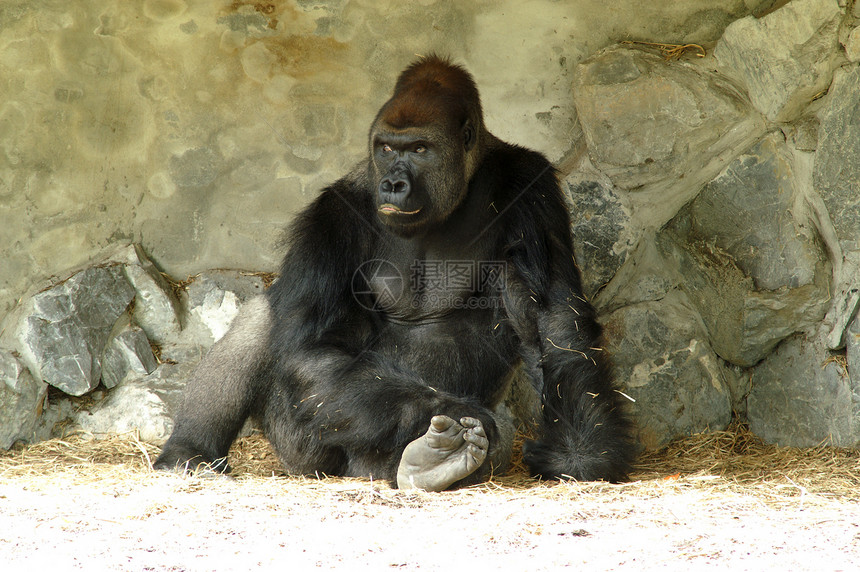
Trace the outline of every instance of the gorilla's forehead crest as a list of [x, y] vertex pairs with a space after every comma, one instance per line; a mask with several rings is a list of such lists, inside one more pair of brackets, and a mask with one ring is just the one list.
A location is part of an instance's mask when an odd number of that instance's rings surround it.
[[[466, 70], [437, 55], [430, 55], [415, 62], [402, 72], [397, 81], [392, 98], [380, 110], [379, 118], [390, 126], [398, 129], [439, 123], [439, 118], [450, 118], [459, 128], [469, 119], [480, 124], [482, 116], [479, 93], [473, 78]], [[470, 118], [470, 112], [476, 116]]]

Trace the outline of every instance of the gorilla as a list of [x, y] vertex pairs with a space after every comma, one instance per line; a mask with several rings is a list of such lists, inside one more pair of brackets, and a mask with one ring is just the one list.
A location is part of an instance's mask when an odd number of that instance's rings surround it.
[[154, 467], [182, 472], [204, 466], [225, 473], [227, 452], [247, 418], [253, 418], [268, 438], [288, 474], [370, 477], [389, 480], [398, 487], [441, 491], [485, 480], [511, 456], [512, 438], [497, 413], [517, 372], [526, 376], [541, 399], [537, 433], [523, 446], [523, 457], [532, 474], [538, 478], [621, 481], [627, 478], [633, 458], [632, 428], [600, 344], [601, 332], [591, 305], [584, 299], [573, 254], [568, 213], [554, 168], [542, 154], [498, 140], [485, 128], [477, 86], [468, 72], [444, 58], [433, 56], [418, 59], [399, 76], [392, 96], [380, 109], [369, 132], [369, 155], [352, 172], [326, 188], [294, 221], [287, 232], [288, 249], [277, 281], [264, 294], [247, 302], [226, 335], [213, 346], [188, 381], [173, 431]]

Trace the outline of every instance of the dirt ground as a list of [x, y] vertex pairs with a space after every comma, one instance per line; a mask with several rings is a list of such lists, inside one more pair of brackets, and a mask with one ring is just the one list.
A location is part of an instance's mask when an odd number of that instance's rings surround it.
[[444, 569], [555, 570], [567, 567], [582, 570], [857, 570], [860, 558], [860, 452], [822, 447], [810, 450], [783, 449], [761, 444], [741, 426], [728, 431], [696, 436], [644, 457], [630, 483], [535, 483], [517, 464], [508, 475], [467, 490], [439, 493], [398, 491], [381, 481], [282, 477], [266, 442], [259, 436], [239, 441], [230, 455], [236, 478], [203, 479], [151, 472], [149, 466], [158, 449], [126, 435], [98, 441], [83, 437], [51, 441], [0, 455], [0, 568], [4, 570], [150, 570], [191, 571], [345, 569], [439, 570]]

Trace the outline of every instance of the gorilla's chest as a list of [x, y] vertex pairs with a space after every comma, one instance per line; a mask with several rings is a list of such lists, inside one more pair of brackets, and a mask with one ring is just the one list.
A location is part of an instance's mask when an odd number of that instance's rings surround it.
[[386, 360], [426, 381], [431, 387], [458, 395], [475, 397], [487, 406], [494, 406], [501, 397], [512, 369], [518, 361], [517, 341], [509, 325], [494, 309], [455, 309], [439, 320], [427, 320], [414, 322], [390, 321], [379, 330], [374, 349], [384, 354]]
[[421, 379], [432, 380], [432, 386], [452, 393], [477, 397], [482, 403], [495, 404], [513, 365], [517, 361], [516, 340], [506, 320], [501, 295], [505, 273], [503, 262], [463, 256], [459, 258], [420, 258], [379, 260], [366, 279], [374, 306], [373, 310], [382, 325], [375, 335], [374, 348], [384, 353], [389, 361], [417, 374]]
[[397, 260], [393, 261], [388, 259], [375, 261], [366, 277], [368, 287], [375, 309], [394, 321], [420, 322], [437, 320], [458, 311], [471, 310], [499, 310], [505, 273], [503, 261], [479, 259], [473, 257], [451, 258], [439, 258], [425, 257]]

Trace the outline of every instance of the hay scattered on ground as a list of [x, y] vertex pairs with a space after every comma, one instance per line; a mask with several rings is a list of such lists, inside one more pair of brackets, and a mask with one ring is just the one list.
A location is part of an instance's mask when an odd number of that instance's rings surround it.
[[[640, 458], [630, 483], [615, 485], [600, 483], [562, 484], [531, 479], [518, 457], [508, 473], [462, 493], [469, 495], [490, 491], [534, 494], [547, 497], [576, 494], [600, 494], [607, 502], [617, 495], [657, 495], [670, 491], [696, 489], [714, 494], [750, 495], [767, 504], [796, 503], [798, 498], [860, 502], [860, 451], [823, 446], [801, 449], [764, 444], [744, 424], [734, 424], [726, 430], [700, 434], [676, 441], [659, 451], [647, 453]], [[62, 438], [0, 452], [0, 479], [41, 478], [56, 473], [76, 483], [136, 479], [147, 476], [160, 447], [139, 440], [133, 435], [120, 435], [98, 440], [85, 434]], [[238, 440], [231, 451], [229, 461], [235, 478], [248, 482], [303, 486], [309, 493], [313, 490], [333, 492], [351, 490], [367, 484], [363, 479], [325, 479], [285, 477], [275, 454], [263, 436], [256, 434]]]
[[687, 481], [698, 479], [703, 483], [742, 493], [764, 496], [778, 503], [780, 499], [811, 496], [844, 501], [860, 502], [860, 450], [821, 445], [813, 448], [781, 447], [765, 443], [752, 433], [745, 424], [735, 423], [726, 430], [697, 435], [671, 443], [662, 450], [644, 455], [640, 460], [636, 478], [645, 482], [655, 480], [670, 481], [683, 478]]

